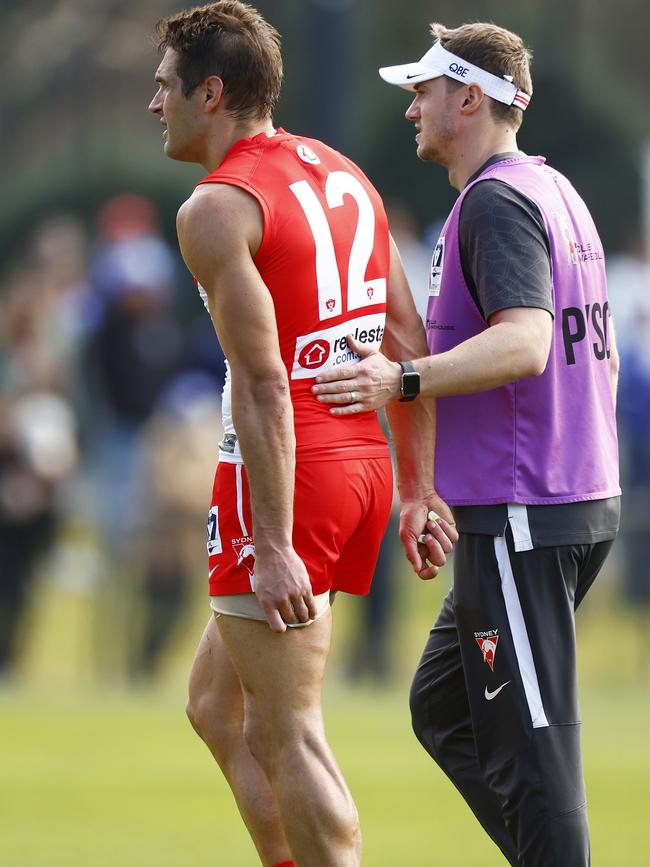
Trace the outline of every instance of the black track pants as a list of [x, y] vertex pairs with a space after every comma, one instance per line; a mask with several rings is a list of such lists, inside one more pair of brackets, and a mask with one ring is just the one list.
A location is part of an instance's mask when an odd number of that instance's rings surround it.
[[574, 612], [601, 568], [613, 542], [544, 548], [515, 552], [510, 528], [504, 536], [462, 534], [455, 551], [454, 585], [429, 636], [411, 688], [412, 725], [419, 740], [459, 790], [482, 825], [510, 863], [519, 867], [589, 867], [589, 837], [580, 747], [580, 722], [577, 696]]

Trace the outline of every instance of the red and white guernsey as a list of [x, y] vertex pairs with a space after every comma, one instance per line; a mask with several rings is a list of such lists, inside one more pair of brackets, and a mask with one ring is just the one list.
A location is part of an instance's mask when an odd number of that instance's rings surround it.
[[[265, 133], [236, 142], [218, 168], [200, 183], [232, 184], [250, 193], [259, 203], [264, 220], [263, 239], [254, 261], [274, 303], [281, 354], [289, 377], [296, 437], [296, 459], [300, 461], [352, 457], [386, 456], [387, 443], [374, 411], [337, 418], [309, 391], [316, 374], [359, 359], [345, 341], [349, 333], [366, 346], [378, 349], [384, 332], [389, 261], [389, 236], [387, 220], [379, 193], [355, 164], [320, 141], [294, 136], [279, 128], [273, 136]], [[233, 433], [228, 376], [223, 401], [225, 433]], [[234, 454], [221, 454], [219, 459], [238, 463], [242, 459], [237, 448]]]

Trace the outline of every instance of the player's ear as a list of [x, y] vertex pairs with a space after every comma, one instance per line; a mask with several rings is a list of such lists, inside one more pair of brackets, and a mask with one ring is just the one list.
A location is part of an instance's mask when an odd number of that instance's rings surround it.
[[217, 76], [210, 76], [205, 81], [203, 85], [204, 93], [204, 109], [207, 111], [212, 111], [216, 109], [221, 99], [223, 92], [223, 80]]
[[462, 100], [460, 109], [463, 114], [469, 115], [474, 114], [484, 102], [485, 96], [483, 91], [479, 84], [469, 84], [462, 88]]

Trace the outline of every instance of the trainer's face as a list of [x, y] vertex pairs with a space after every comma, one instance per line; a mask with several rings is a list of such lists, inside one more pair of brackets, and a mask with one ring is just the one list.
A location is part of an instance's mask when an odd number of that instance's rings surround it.
[[196, 88], [194, 92], [187, 97], [182, 94], [182, 83], [176, 71], [177, 54], [171, 49], [167, 49], [155, 75], [155, 80], [159, 88], [149, 106], [149, 111], [160, 118], [163, 129], [164, 151], [172, 159], [200, 163], [204, 130], [202, 125], [203, 115], [202, 108], [201, 88]]
[[415, 124], [418, 157], [423, 160], [432, 161], [447, 166], [450, 153], [450, 147], [455, 135], [455, 129], [452, 121], [451, 106], [453, 92], [448, 91], [444, 76], [420, 83], [415, 87], [415, 97], [406, 112], [406, 118]]

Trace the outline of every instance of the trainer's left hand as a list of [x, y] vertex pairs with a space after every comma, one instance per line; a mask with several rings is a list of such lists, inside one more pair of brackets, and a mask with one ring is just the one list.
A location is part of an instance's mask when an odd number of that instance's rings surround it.
[[379, 409], [400, 394], [402, 370], [399, 364], [391, 361], [375, 349], [369, 349], [349, 335], [346, 339], [348, 346], [362, 359], [356, 364], [338, 367], [316, 377], [316, 384], [312, 386], [312, 391], [320, 402], [333, 405], [329, 411], [335, 415], [346, 415]]
[[447, 505], [434, 491], [420, 500], [407, 500], [403, 502], [400, 515], [400, 538], [407, 557], [415, 572], [421, 579], [426, 580], [436, 577], [440, 569], [446, 562], [446, 554], [450, 553], [459, 537], [451, 511]]

